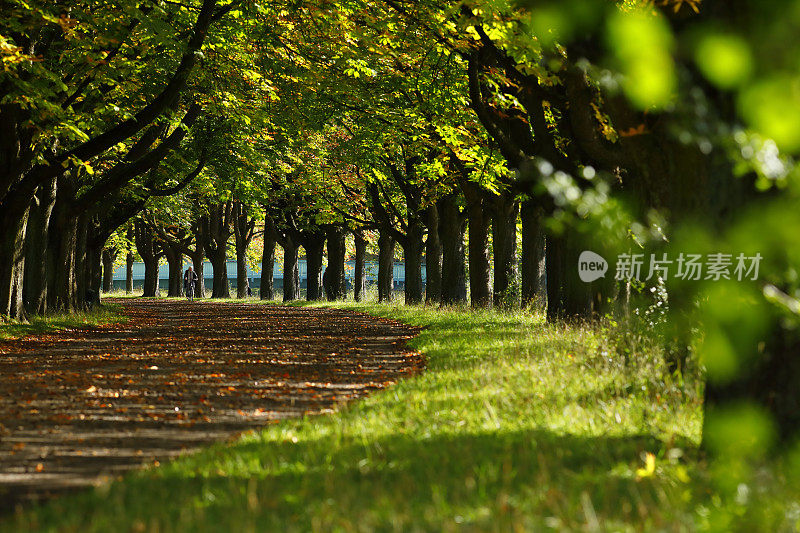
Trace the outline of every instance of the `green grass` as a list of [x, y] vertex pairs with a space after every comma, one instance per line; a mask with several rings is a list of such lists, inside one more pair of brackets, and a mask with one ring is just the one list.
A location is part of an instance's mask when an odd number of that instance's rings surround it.
[[56, 331], [68, 329], [77, 329], [119, 322], [126, 319], [119, 314], [119, 306], [112, 304], [104, 304], [89, 311], [69, 314], [65, 313], [50, 314], [31, 317], [27, 322], [11, 321], [0, 324], [0, 340], [16, 339], [27, 335], [51, 333]]
[[[787, 503], [795, 493], [751, 489], [749, 498], [737, 500], [716, 484], [696, 449], [701, 427], [701, 380], [688, 374], [681, 382], [664, 375], [658, 352], [645, 350], [625, 362], [613, 352], [614, 331], [598, 327], [545, 325], [537, 315], [346, 303], [338, 306], [398, 319], [425, 328], [411, 345], [428, 356], [427, 371], [331, 415], [286, 421], [156, 468], [128, 475], [124, 480], [17, 514], [0, 525], [3, 530], [127, 531], [311, 531], [595, 530], [787, 529]], [[647, 452], [655, 455], [654, 469], [645, 469]], [[765, 487], [781, 484], [772, 478]]]

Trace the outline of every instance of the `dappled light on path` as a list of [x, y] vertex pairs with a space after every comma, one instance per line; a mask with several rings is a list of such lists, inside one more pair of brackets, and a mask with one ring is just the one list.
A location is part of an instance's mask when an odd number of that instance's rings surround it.
[[39, 499], [72, 488], [97, 484], [130, 469], [153, 464], [253, 428], [288, 417], [329, 412], [342, 403], [386, 387], [404, 375], [420, 371], [424, 363], [421, 355], [405, 347], [405, 340], [415, 335], [414, 329], [389, 320], [338, 310], [237, 303], [184, 302], [161, 300], [121, 300], [129, 322], [92, 329], [68, 331], [0, 343], [0, 508], [7, 509], [25, 499]]

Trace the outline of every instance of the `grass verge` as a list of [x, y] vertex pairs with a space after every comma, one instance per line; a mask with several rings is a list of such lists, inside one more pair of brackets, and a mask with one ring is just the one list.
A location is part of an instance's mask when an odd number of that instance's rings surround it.
[[120, 322], [126, 319], [120, 313], [120, 307], [112, 303], [106, 303], [89, 311], [73, 313], [62, 313], [33, 316], [28, 322], [12, 321], [0, 323], [0, 340], [9, 340], [35, 334], [44, 334], [67, 329], [79, 329]]
[[730, 512], [709, 482], [695, 450], [701, 425], [700, 380], [676, 381], [664, 375], [658, 353], [641, 353], [626, 362], [609, 351], [608, 331], [596, 327], [547, 325], [536, 315], [347, 303], [336, 306], [393, 318], [425, 328], [411, 344], [429, 357], [427, 371], [333, 414], [281, 422], [227, 444], [221, 444], [154, 469], [135, 473], [118, 482], [16, 514], [0, 524], [3, 530], [121, 531], [311, 531], [594, 530], [690, 530], [699, 526], [715, 529], [737, 518], [739, 524], [781, 525], [755, 497]]

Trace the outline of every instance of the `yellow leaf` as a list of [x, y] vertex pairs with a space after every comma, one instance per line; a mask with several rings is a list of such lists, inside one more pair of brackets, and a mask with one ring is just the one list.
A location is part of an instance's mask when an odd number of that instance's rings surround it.
[[653, 476], [655, 469], [655, 455], [647, 451], [645, 459], [645, 467], [636, 470], [637, 479], [640, 479]]

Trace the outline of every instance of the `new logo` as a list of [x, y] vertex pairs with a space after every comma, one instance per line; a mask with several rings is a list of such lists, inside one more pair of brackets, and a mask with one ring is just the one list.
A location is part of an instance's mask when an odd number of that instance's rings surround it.
[[578, 262], [578, 271], [580, 279], [584, 282], [589, 283], [603, 277], [608, 270], [608, 262], [601, 256], [594, 252], [586, 250], [580, 254]]

